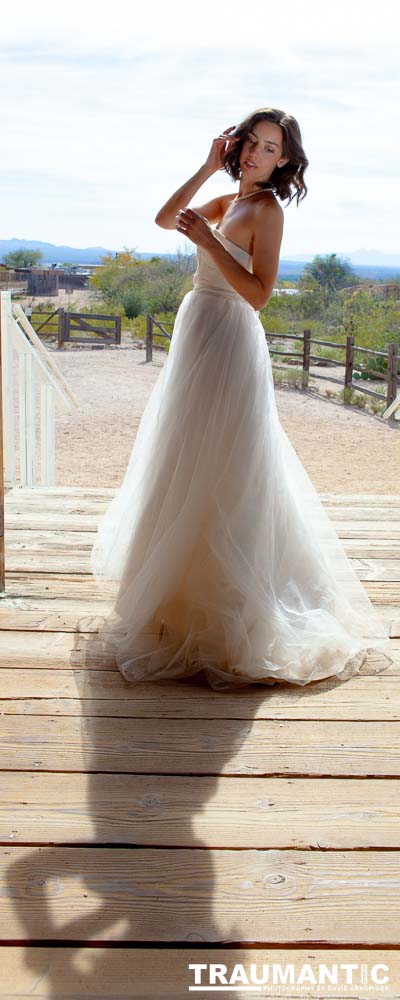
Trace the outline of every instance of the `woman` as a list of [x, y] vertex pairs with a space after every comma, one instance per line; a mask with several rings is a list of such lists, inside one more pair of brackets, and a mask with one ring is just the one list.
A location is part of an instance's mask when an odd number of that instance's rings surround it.
[[[266, 108], [252, 113], [234, 131], [232, 126], [214, 140], [205, 164], [160, 208], [155, 221], [163, 228], [179, 230], [197, 245], [197, 265], [192, 290], [186, 294], [177, 312], [169, 353], [147, 403], [122, 484], [101, 521], [92, 554], [92, 570], [97, 579], [109, 578], [120, 581], [115, 603], [107, 624], [117, 665], [128, 682], [187, 677], [203, 670], [210, 686], [220, 691], [251, 683], [273, 684], [280, 680], [302, 685], [333, 675], [351, 677], [371, 655], [374, 670], [390, 665], [386, 631], [357, 577], [312, 484], [278, 419], [268, 346], [258, 314], [271, 295], [277, 271], [284, 215], [277, 199], [303, 198], [307, 190], [303, 177], [307, 164], [296, 119], [279, 110]], [[203, 182], [220, 168], [240, 180], [238, 193], [215, 198], [195, 209], [185, 207]]]

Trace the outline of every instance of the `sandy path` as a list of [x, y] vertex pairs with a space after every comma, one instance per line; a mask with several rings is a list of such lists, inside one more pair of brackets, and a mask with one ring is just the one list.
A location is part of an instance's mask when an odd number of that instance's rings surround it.
[[[164, 352], [154, 351], [154, 362], [146, 364], [144, 350], [130, 348], [115, 350], [83, 350], [68, 348], [64, 351], [57, 351], [53, 354], [79, 401], [79, 408], [57, 418], [56, 447], [56, 485], [103, 486], [117, 486], [121, 481], [126, 466], [143, 409], [165, 359]], [[400, 423], [393, 427], [370, 414], [329, 401], [326, 397], [287, 389], [276, 389], [277, 406], [282, 425], [318, 491], [335, 492], [398, 493], [400, 478]]]

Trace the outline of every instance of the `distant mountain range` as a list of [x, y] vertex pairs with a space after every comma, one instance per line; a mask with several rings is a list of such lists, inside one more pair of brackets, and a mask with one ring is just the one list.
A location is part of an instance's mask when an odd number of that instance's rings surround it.
[[[389, 254], [376, 250], [360, 249], [349, 253], [345, 251], [337, 251], [337, 256], [348, 258], [353, 265], [380, 266], [388, 267], [400, 269], [400, 253], [396, 254]], [[291, 261], [297, 261], [308, 262], [314, 258], [308, 254], [295, 254], [291, 256]]]
[[[14, 238], [7, 240], [0, 240], [0, 262], [7, 253], [23, 249], [36, 249], [42, 252], [42, 265], [64, 264], [92, 264], [101, 263], [101, 258], [117, 251], [98, 246], [83, 248], [74, 248], [69, 246], [57, 245], [36, 240], [27, 240]], [[387, 254], [377, 250], [370, 250], [360, 249], [350, 253], [338, 251], [336, 255], [346, 257], [353, 266], [355, 273], [362, 277], [384, 281], [400, 275], [400, 254]], [[306, 263], [312, 260], [314, 255], [310, 254], [294, 254], [290, 259], [282, 258], [280, 264], [278, 278], [283, 279], [291, 278], [295, 279], [299, 277]], [[154, 256], [175, 257], [174, 252], [149, 252], [137, 250], [137, 255], [142, 259], [148, 259]]]
[[101, 262], [101, 257], [113, 252], [103, 247], [97, 246], [80, 249], [62, 245], [56, 245], [36, 240], [29, 240], [13, 238], [9, 240], [0, 240], [0, 261], [2, 261], [4, 255], [15, 251], [28, 249], [31, 250], [40, 250], [42, 254], [42, 262], [44, 266], [47, 265], [68, 263], [75, 264], [93, 264]]

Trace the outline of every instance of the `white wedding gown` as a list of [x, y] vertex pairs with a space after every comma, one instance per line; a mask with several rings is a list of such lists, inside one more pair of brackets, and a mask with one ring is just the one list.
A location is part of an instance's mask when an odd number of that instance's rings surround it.
[[[375, 672], [391, 665], [388, 634], [356, 574], [308, 476], [278, 419], [269, 351], [258, 313], [226, 280], [206, 250], [198, 246], [193, 288], [185, 296], [177, 312], [169, 353], [145, 407], [123, 482], [100, 522], [91, 556], [91, 570], [97, 580], [119, 580], [115, 602], [106, 624], [117, 666], [129, 682], [187, 677], [203, 670], [209, 684], [218, 691], [258, 682], [270, 684], [285, 680], [300, 686], [335, 674], [346, 678], [359, 671], [364, 661]], [[214, 228], [215, 235], [242, 266], [252, 271], [252, 256]]]

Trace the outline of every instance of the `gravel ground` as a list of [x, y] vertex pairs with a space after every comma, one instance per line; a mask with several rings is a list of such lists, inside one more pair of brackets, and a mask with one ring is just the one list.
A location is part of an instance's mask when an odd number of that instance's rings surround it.
[[[123, 476], [144, 407], [166, 357], [164, 352], [155, 350], [152, 363], [145, 363], [145, 351], [134, 347], [130, 335], [124, 334], [121, 349], [67, 348], [63, 351], [54, 350], [53, 355], [77, 398], [79, 407], [57, 417], [56, 434], [56, 485], [118, 486]], [[371, 414], [329, 399], [325, 395], [325, 389], [330, 387], [337, 391], [340, 387], [332, 383], [313, 380], [311, 389], [304, 393], [294, 389], [276, 388], [276, 399], [280, 420], [298, 455], [319, 492], [353, 493], [398, 493], [400, 478], [400, 419], [394, 426]], [[63, 293], [45, 302], [51, 305], [77, 308], [97, 299], [92, 292]], [[323, 375], [337, 375], [337, 368], [322, 368]], [[31, 300], [20, 300], [23, 307]], [[371, 387], [383, 388], [381, 383]]]
[[[116, 486], [121, 482], [144, 407], [165, 359], [165, 352], [155, 351], [153, 363], [146, 363], [144, 350], [129, 347], [119, 350], [66, 349], [53, 354], [79, 403], [79, 408], [58, 416], [56, 436], [56, 485], [103, 486]], [[299, 457], [319, 492], [356, 493], [398, 493], [400, 477], [400, 421], [394, 427], [374, 415], [328, 400], [323, 394], [328, 383], [320, 383], [320, 393], [279, 388], [275, 389], [279, 418]]]

